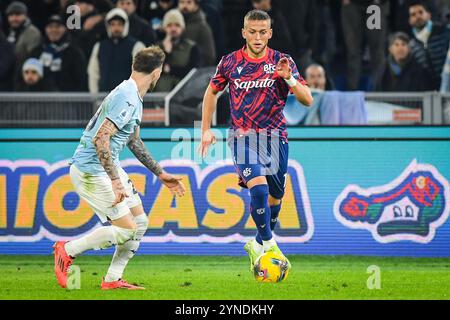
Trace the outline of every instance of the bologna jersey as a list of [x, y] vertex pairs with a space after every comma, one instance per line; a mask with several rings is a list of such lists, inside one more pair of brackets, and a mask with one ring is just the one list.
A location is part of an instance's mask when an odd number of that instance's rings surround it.
[[305, 80], [300, 76], [298, 69], [291, 57], [280, 52], [268, 48], [266, 56], [259, 59], [252, 59], [245, 53], [245, 47], [241, 49], [223, 57], [218, 66], [216, 73], [211, 80], [210, 86], [216, 91], [223, 91], [229, 83], [232, 129], [237, 130], [253, 130], [257, 131], [266, 130], [268, 133], [276, 131], [287, 141], [286, 122], [283, 111], [290, 89], [286, 81], [277, 75], [276, 66], [279, 60], [284, 57], [288, 58], [293, 75], [301, 84], [306, 84]]
[[117, 133], [111, 137], [110, 144], [111, 155], [116, 166], [120, 168], [119, 154], [126, 145], [130, 137], [141, 123], [143, 108], [143, 102], [139, 94], [137, 86], [134, 80], [130, 78], [124, 81], [118, 86], [105, 98], [100, 107], [88, 124], [81, 138], [80, 143], [69, 164], [74, 164], [80, 171], [94, 175], [107, 175], [100, 162], [96, 152], [96, 149], [92, 141], [105, 120], [108, 119], [114, 123], [118, 129]]

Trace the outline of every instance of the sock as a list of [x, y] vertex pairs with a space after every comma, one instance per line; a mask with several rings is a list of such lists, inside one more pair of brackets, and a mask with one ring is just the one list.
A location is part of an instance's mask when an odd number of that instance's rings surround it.
[[272, 233], [270, 227], [270, 209], [268, 204], [268, 200], [269, 190], [267, 185], [257, 185], [250, 190], [251, 198], [251, 202], [250, 209], [252, 217], [256, 225], [258, 230], [258, 234], [260, 234], [262, 240], [270, 240], [272, 237]]
[[[272, 206], [270, 207], [271, 213], [271, 217], [270, 226], [272, 232], [275, 228], [278, 221], [279, 214], [281, 209], [281, 203], [278, 205]], [[256, 240], [261, 246], [263, 243], [263, 241], [259, 233], [257, 231]]]
[[125, 269], [128, 263], [133, 257], [139, 248], [140, 242], [142, 238], [147, 230], [148, 226], [148, 220], [147, 215], [143, 214], [134, 218], [137, 225], [137, 229], [135, 237], [129, 241], [121, 245], [116, 245], [116, 249], [109, 268], [106, 276], [105, 277], [105, 282], [111, 282], [116, 281], [122, 278]]
[[264, 253], [264, 249], [262, 244], [260, 244], [255, 240], [253, 240], [252, 243], [253, 250], [260, 255]]
[[271, 240], [263, 240], [263, 247], [264, 251], [266, 251], [272, 247], [277, 245], [274, 239], [269, 239]]
[[75, 257], [88, 250], [99, 250], [108, 248], [113, 245], [120, 243], [124, 243], [133, 237], [135, 232], [134, 230], [121, 228], [114, 226], [104, 226], [106, 227], [101, 227], [84, 236], [80, 238], [66, 243], [65, 249], [68, 255], [72, 257]]

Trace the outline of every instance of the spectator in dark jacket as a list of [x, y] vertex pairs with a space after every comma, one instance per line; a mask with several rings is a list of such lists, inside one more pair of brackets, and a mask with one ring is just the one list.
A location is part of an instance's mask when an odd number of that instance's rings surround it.
[[127, 13], [129, 21], [129, 35], [142, 42], [147, 46], [157, 43], [156, 35], [150, 24], [136, 14], [136, 0], [118, 0], [116, 7], [123, 9]]
[[44, 71], [45, 77], [51, 79], [59, 91], [87, 91], [87, 62], [82, 50], [69, 41], [69, 35], [67, 31], [65, 23], [60, 16], [56, 15], [50, 17], [45, 28], [46, 39], [43, 45], [35, 49], [30, 55], [39, 59], [44, 66]]
[[311, 63], [313, 53], [317, 51], [319, 26], [318, 15], [317, 8], [318, 10], [317, 0], [278, 0], [272, 4], [279, 6], [288, 25], [293, 42], [294, 47], [296, 51], [291, 54], [297, 65], [300, 70], [305, 70], [307, 66]]
[[155, 89], [157, 91], [169, 92], [186, 76], [191, 69], [199, 66], [200, 59], [201, 59], [199, 51], [195, 43], [184, 36], [185, 24], [183, 16], [176, 8], [166, 13], [163, 22], [163, 27], [166, 33], [166, 38], [161, 42], [159, 44], [166, 54], [166, 59], [163, 68], [163, 72], [159, 81]]
[[162, 21], [165, 14], [171, 9], [176, 8], [177, 4], [176, 0], [138, 0], [137, 11], [139, 15], [151, 24], [153, 29], [157, 31], [162, 31]]
[[41, 92], [54, 91], [55, 87], [51, 85], [51, 83], [48, 79], [44, 78], [43, 65], [39, 60], [34, 58], [30, 58], [25, 61], [22, 68], [22, 74], [15, 86], [15, 91], [30, 92]]
[[21, 0], [26, 4], [28, 8], [29, 16], [34, 25], [40, 30], [43, 31], [50, 16], [60, 13], [60, 0]]
[[132, 61], [135, 54], [146, 46], [143, 44], [127, 34], [129, 29], [128, 17], [125, 11], [119, 8], [114, 8], [106, 16], [105, 22], [109, 38], [96, 43], [92, 51], [88, 66], [89, 88], [90, 93], [107, 92], [112, 90], [124, 80], [128, 79], [132, 65]]
[[417, 63], [412, 55], [409, 45], [410, 40], [408, 35], [402, 32], [399, 32], [392, 35], [389, 40], [389, 54], [385, 64], [382, 76], [374, 88], [378, 91], [393, 91], [397, 92], [422, 91], [433, 90], [430, 72], [423, 68]]
[[[409, 22], [409, 7], [413, 4], [418, 3], [418, 0], [397, 0], [395, 1], [390, 1], [390, 11], [391, 13], [389, 18], [390, 28], [392, 31], [397, 32], [401, 31], [406, 33], [412, 37], [411, 28]], [[438, 21], [438, 18], [442, 12], [437, 6], [436, 0], [423, 0], [422, 3], [426, 5], [432, 16], [434, 20]], [[445, 0], [443, 1], [449, 1]]]
[[96, 2], [93, 0], [76, 0], [75, 3], [79, 8], [81, 17], [81, 29], [74, 29], [70, 30], [70, 33], [73, 43], [81, 49], [86, 57], [90, 57], [93, 47], [95, 43], [104, 39], [107, 37], [106, 30], [103, 22], [104, 18], [103, 16], [96, 7]]
[[[347, 90], [358, 90], [361, 72], [364, 39], [366, 39], [369, 46], [370, 52], [371, 77], [374, 83], [378, 82], [382, 71], [381, 69], [384, 64], [385, 58], [386, 32], [388, 27], [387, 22], [387, 15], [389, 8], [389, 3], [385, 0], [342, 0], [341, 15], [342, 25], [346, 47], [347, 55]], [[380, 28], [369, 29], [367, 26], [367, 16], [366, 12], [368, 7], [373, 4], [380, 6], [381, 18], [381, 23]]]
[[224, 49], [225, 41], [224, 23], [222, 18], [223, 16], [223, 7], [222, 0], [210, 0], [206, 1], [201, 1], [200, 5], [206, 16], [208, 24], [211, 28], [214, 38], [216, 53], [216, 57], [222, 57], [225, 53]]
[[222, 16], [224, 17], [223, 21], [224, 25], [225, 41], [225, 53], [228, 53], [237, 50], [241, 49], [245, 43], [244, 39], [239, 36], [241, 32], [242, 27], [242, 23], [236, 23], [236, 21], [243, 21], [245, 14], [252, 9], [250, 1], [246, 0], [227, 0], [226, 5], [224, 5]]
[[270, 47], [274, 49], [290, 55], [295, 55], [296, 51], [293, 44], [292, 36], [282, 12], [272, 7], [272, 0], [251, 0], [254, 9], [261, 10], [266, 12], [270, 15], [272, 22], [273, 36], [269, 43]]
[[3, 34], [1, 16], [0, 17], [0, 91], [8, 91], [12, 90], [12, 86], [14, 69], [15, 59], [14, 52], [14, 48], [6, 39], [5, 35]]
[[10, 32], [7, 38], [8, 42], [14, 45], [17, 65], [21, 65], [31, 52], [35, 48], [40, 44], [42, 39], [40, 31], [33, 25], [27, 15], [28, 11], [26, 5], [21, 2], [15, 1], [10, 4], [6, 10], [8, 21], [10, 28]]
[[439, 90], [441, 83], [441, 76], [449, 47], [450, 37], [450, 30], [449, 28], [431, 20], [431, 14], [426, 5], [421, 2], [414, 2], [409, 8], [409, 22], [415, 36], [411, 42], [412, 53], [416, 60], [423, 68], [431, 71], [433, 84], [433, 89]]
[[214, 38], [211, 29], [206, 20], [205, 14], [199, 6], [199, 0], [179, 0], [178, 7], [184, 17], [186, 25], [185, 36], [196, 43], [200, 51], [204, 65], [209, 66], [216, 65], [216, 54]]

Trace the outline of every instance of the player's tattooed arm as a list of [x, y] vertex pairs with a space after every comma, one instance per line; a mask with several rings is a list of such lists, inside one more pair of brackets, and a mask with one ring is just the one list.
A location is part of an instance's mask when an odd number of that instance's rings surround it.
[[96, 149], [97, 155], [101, 164], [112, 181], [119, 179], [118, 171], [113, 161], [110, 148], [110, 140], [112, 136], [116, 134], [118, 130], [114, 123], [108, 119], [105, 120], [99, 129], [97, 133], [93, 139], [93, 143]]
[[108, 119], [105, 119], [94, 138], [93, 139], [93, 143], [96, 149], [97, 154], [100, 162], [112, 182], [112, 187], [115, 197], [112, 207], [123, 201], [128, 196], [122, 183], [117, 169], [113, 161], [110, 148], [110, 141], [111, 137], [117, 133], [118, 129], [114, 123]]
[[139, 135], [139, 126], [135, 132], [130, 138], [128, 142], [128, 146], [131, 151], [142, 164], [147, 168], [154, 174], [158, 176], [164, 172], [161, 167], [157, 161], [153, 159], [153, 158], [149, 152], [146, 148], [142, 140]]

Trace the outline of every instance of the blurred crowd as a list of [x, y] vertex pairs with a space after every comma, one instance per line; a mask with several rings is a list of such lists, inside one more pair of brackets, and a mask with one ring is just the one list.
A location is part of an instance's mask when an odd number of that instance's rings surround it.
[[[245, 45], [240, 33], [245, 13], [254, 8], [266, 11], [271, 15], [274, 34], [269, 46], [291, 55], [311, 87], [322, 90], [411, 91], [450, 91], [450, 0], [413, 1], [409, 0], [108, 0], [1, 0], [0, 5], [0, 91], [38, 92], [43, 91], [81, 92], [88, 91], [93, 93], [110, 91], [129, 76], [133, 54], [147, 45], [157, 44], [166, 52], [167, 58], [156, 91], [171, 91], [192, 68], [216, 65], [222, 56]], [[378, 10], [366, 12], [370, 5], [377, 5]]]

